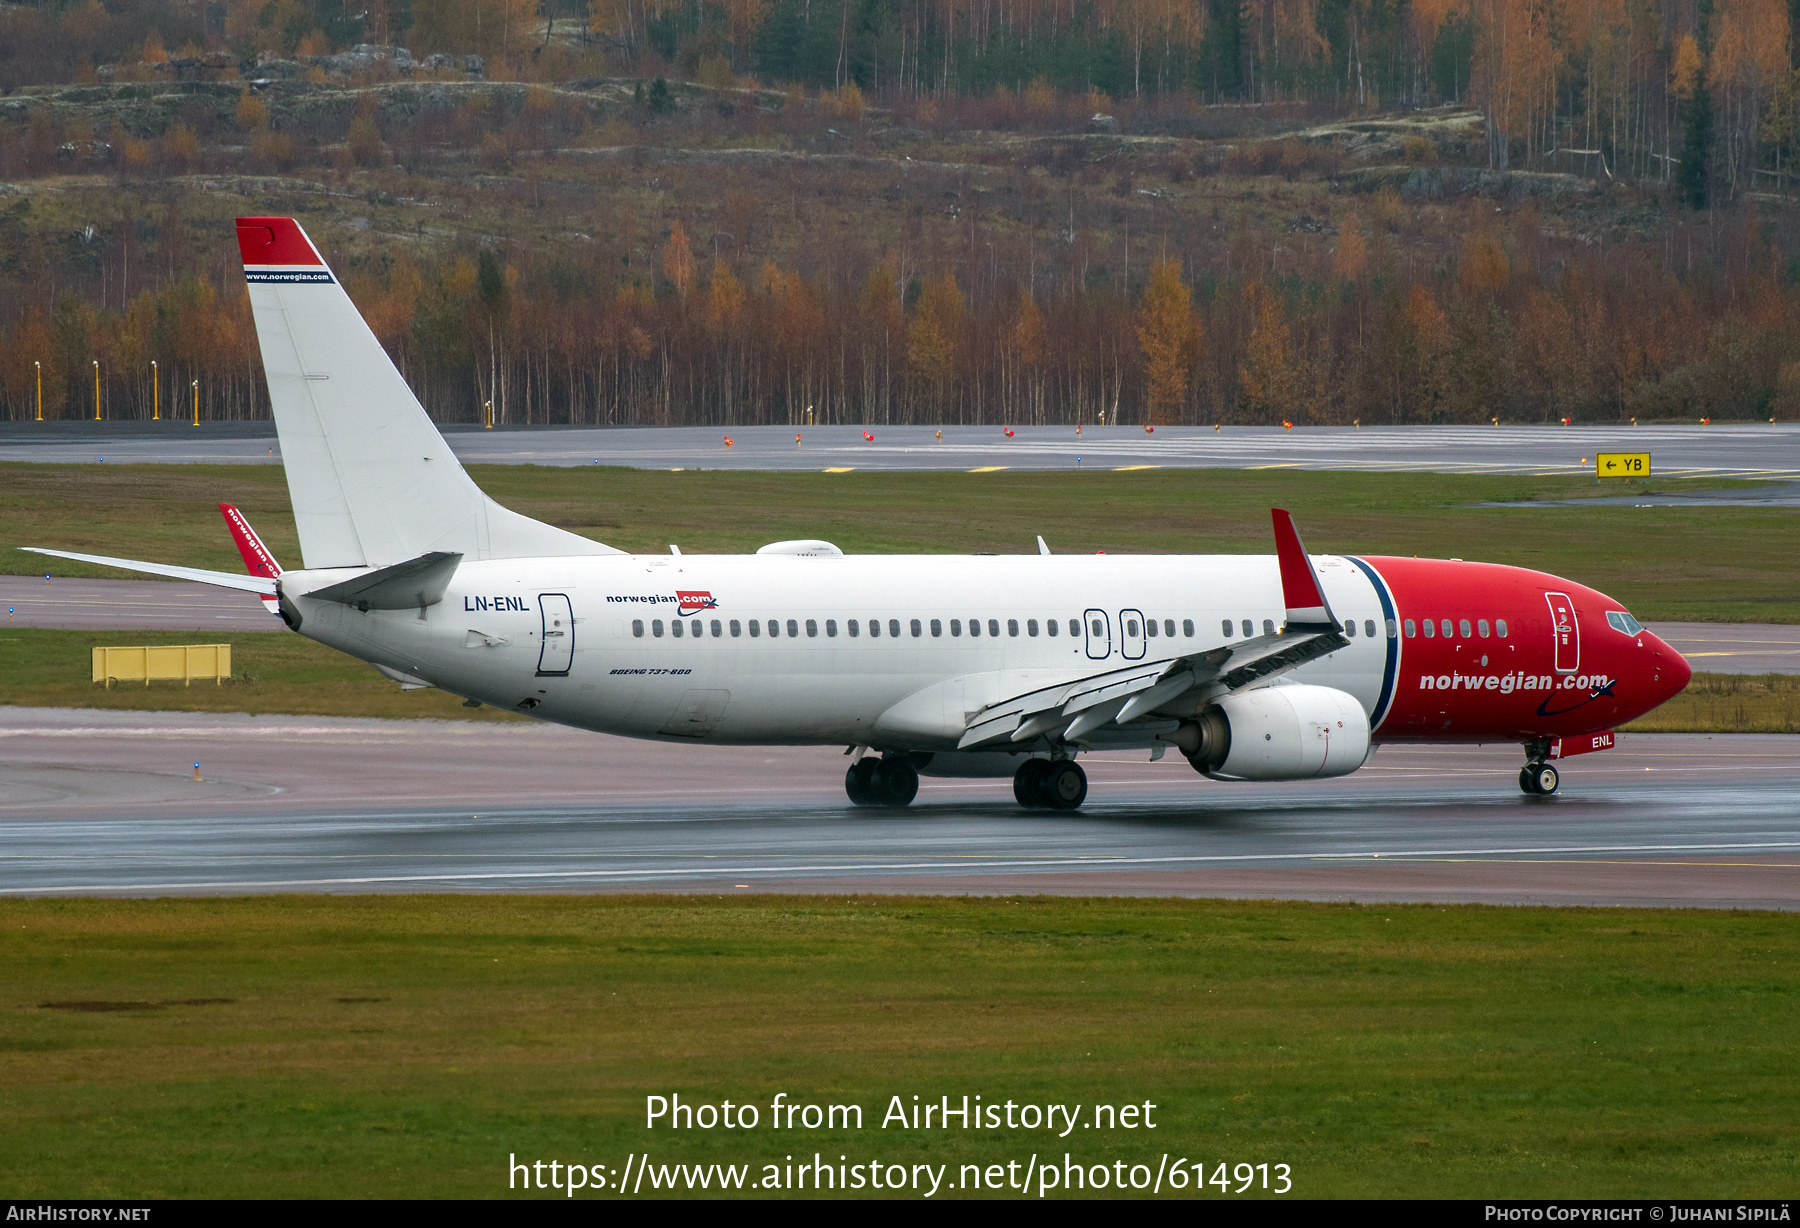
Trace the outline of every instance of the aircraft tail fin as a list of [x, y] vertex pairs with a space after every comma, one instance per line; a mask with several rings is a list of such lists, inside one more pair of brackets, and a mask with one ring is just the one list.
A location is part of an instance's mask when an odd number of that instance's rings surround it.
[[487, 497], [466, 473], [303, 229], [291, 217], [238, 218], [238, 238], [305, 565], [308, 569], [382, 567], [436, 552], [458, 553], [469, 559], [615, 554], [617, 550], [505, 509]]

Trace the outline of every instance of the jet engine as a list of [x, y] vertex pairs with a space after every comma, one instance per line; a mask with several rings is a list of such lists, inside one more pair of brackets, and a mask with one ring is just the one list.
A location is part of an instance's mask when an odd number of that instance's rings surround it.
[[1261, 688], [1230, 695], [1183, 723], [1170, 738], [1199, 773], [1215, 779], [1257, 781], [1293, 780], [1341, 776], [1353, 772], [1365, 762], [1370, 748], [1370, 726], [1359, 700], [1344, 691], [1313, 685], [1287, 685]]

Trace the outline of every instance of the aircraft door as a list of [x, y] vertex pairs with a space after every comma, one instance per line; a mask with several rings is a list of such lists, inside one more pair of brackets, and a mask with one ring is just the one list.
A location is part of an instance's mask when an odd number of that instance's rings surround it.
[[1146, 652], [1146, 640], [1145, 621], [1140, 611], [1128, 609], [1120, 611], [1120, 646], [1123, 657], [1128, 660], [1142, 659]]
[[570, 671], [573, 647], [573, 618], [570, 599], [564, 594], [540, 594], [538, 598], [542, 621], [541, 649], [537, 672], [539, 676], [566, 676]]
[[1554, 668], [1557, 673], [1572, 674], [1578, 672], [1580, 647], [1578, 624], [1570, 598], [1565, 593], [1545, 593], [1551, 616], [1550, 624], [1554, 642]]
[[1083, 620], [1086, 644], [1086, 654], [1091, 659], [1105, 659], [1110, 656], [1112, 649], [1112, 640], [1110, 618], [1104, 610], [1090, 609], [1084, 613]]

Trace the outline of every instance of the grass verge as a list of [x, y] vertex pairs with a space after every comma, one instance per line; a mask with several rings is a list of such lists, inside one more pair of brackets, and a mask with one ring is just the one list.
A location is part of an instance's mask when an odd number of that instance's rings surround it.
[[[1245, 903], [1165, 900], [375, 896], [121, 901], [0, 901], [0, 1148], [12, 1197], [506, 1197], [508, 1156], [614, 1166], [647, 1151], [659, 1162], [786, 1164], [785, 1157], [982, 1165], [1044, 1157], [1157, 1165], [1160, 1157], [1291, 1165], [1298, 1196], [1774, 1197], [1789, 1189], [1800, 1141], [1790, 1093], [1800, 1069], [1792, 1027], [1800, 917], [1771, 913]], [[890, 1101], [969, 1095], [990, 1103], [1156, 1103], [1156, 1130], [915, 1131], [879, 1125]], [[645, 1130], [645, 1096], [677, 1092], [687, 1101], [764, 1105], [756, 1130]], [[766, 1107], [778, 1091], [803, 1102], [861, 1104], [864, 1128], [772, 1131]]]
[[[105, 643], [170, 644], [204, 642], [205, 636], [178, 632], [104, 632], [0, 627], [0, 702], [24, 706], [345, 716], [350, 717], [518, 720], [529, 718], [486, 706], [468, 709], [455, 697], [436, 690], [404, 691], [366, 664], [303, 637], [285, 632], [239, 634], [230, 638], [235, 676], [222, 684], [166, 682], [106, 687], [91, 682], [91, 648]], [[1756, 733], [1800, 733], [1800, 676], [1776, 675], [1747, 676], [1697, 673], [1684, 693], [1625, 728], [1632, 732]]]
[[[1800, 622], [1800, 575], [1770, 543], [1791, 538], [1800, 512], [1783, 508], [1480, 507], [1473, 504], [1575, 498], [1596, 493], [1592, 482], [1571, 477], [1206, 470], [882, 474], [671, 472], [597, 467], [471, 466], [476, 481], [506, 506], [627, 550], [664, 553], [672, 541], [689, 553], [746, 551], [778, 538], [824, 537], [855, 553], [1030, 552], [1040, 532], [1057, 552], [1269, 552], [1269, 507], [1293, 510], [1311, 549], [1320, 552], [1462, 557], [1538, 568], [1597, 587], [1627, 604], [1642, 620]], [[45, 561], [10, 547], [37, 545], [231, 570], [242, 566], [214, 507], [221, 499], [241, 506], [276, 555], [291, 567], [300, 561], [283, 472], [278, 466], [0, 465], [0, 570], [32, 575]], [[57, 560], [57, 575], [119, 575], [113, 571]]]

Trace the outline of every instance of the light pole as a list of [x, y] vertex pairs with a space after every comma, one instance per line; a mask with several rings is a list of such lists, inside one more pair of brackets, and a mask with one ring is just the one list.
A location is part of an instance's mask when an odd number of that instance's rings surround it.
[[485, 416], [485, 429], [493, 429], [493, 401], [490, 399], [484, 402]]
[[33, 361], [36, 374], [36, 400], [37, 408], [36, 421], [43, 422], [42, 405], [41, 372], [41, 362]]
[[98, 360], [94, 359], [92, 363], [94, 374], [94, 383], [95, 397], [94, 402], [95, 414], [94, 421], [101, 421], [100, 394], [100, 370]]
[[192, 380], [193, 408], [193, 427], [199, 426], [198, 381], [198, 379]]
[[157, 361], [151, 360], [153, 380], [153, 421], [160, 420], [159, 407], [159, 374]]

